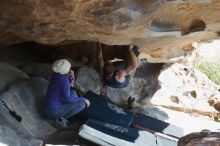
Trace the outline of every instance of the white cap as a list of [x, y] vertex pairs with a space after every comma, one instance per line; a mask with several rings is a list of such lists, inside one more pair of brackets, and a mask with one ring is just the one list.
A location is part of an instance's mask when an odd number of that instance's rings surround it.
[[52, 65], [52, 69], [55, 73], [66, 74], [68, 73], [71, 67], [71, 65], [69, 61], [65, 59], [63, 59], [55, 61]]

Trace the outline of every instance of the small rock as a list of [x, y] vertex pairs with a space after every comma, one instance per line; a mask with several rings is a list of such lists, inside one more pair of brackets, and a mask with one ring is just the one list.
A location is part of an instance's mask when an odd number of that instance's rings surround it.
[[171, 96], [170, 99], [172, 102], [179, 104], [179, 102], [180, 102], [178, 97], [176, 96]]
[[192, 97], [196, 98], [197, 96], [196, 91], [191, 91], [189, 92]]
[[213, 106], [215, 102], [215, 99], [210, 99], [206, 102], [208, 102], [210, 106]]
[[214, 108], [218, 111], [220, 112], [220, 102], [218, 102], [214, 104]]

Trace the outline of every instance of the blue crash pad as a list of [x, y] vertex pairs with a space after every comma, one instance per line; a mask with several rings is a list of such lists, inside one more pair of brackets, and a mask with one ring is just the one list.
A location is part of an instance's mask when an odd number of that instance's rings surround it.
[[86, 109], [79, 113], [79, 115], [87, 119], [91, 118], [110, 123], [127, 126], [130, 126], [133, 120], [134, 116], [135, 115], [131, 112], [127, 110], [123, 109], [112, 103], [112, 102], [105, 99], [103, 98], [105, 97], [100, 96], [95, 93], [91, 91], [89, 91], [83, 96], [90, 101], [90, 107]]

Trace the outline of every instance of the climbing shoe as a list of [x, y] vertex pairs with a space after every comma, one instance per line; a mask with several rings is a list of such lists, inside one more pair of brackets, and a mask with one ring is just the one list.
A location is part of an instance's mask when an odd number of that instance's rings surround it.
[[69, 129], [69, 121], [61, 117], [57, 119], [56, 119], [55, 123], [55, 127], [59, 129]]

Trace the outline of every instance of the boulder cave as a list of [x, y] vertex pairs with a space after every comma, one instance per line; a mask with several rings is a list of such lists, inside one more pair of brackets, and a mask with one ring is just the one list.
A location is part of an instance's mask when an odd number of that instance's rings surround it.
[[[0, 6], [0, 104], [0, 145], [9, 146], [31, 146], [72, 145], [88, 146], [97, 145], [80, 137], [78, 133], [81, 126], [86, 121], [77, 115], [68, 130], [57, 129], [46, 116], [41, 106], [52, 73], [51, 64], [58, 59], [65, 58], [69, 60], [75, 73], [75, 79], [72, 86], [82, 97], [87, 91], [92, 91], [123, 109], [136, 114], [142, 114], [174, 125], [183, 129], [183, 136], [180, 140], [175, 142], [175, 146], [192, 145], [199, 146], [200, 143], [206, 145], [219, 145], [220, 113], [220, 84], [219, 79], [220, 63], [219, 44], [220, 32], [220, 0], [76, 0], [72, 1], [68, 0], [15, 0], [11, 1], [2, 0]], [[118, 69], [125, 68], [129, 59], [128, 49], [130, 45], [136, 45], [139, 49], [134, 51], [138, 59], [138, 66], [128, 87], [121, 89], [115, 89], [102, 84], [102, 79], [99, 75], [98, 70], [97, 52], [98, 43], [102, 44], [104, 61], [116, 60], [115, 65]], [[217, 75], [213, 80], [211, 69], [203, 73], [204, 68], [196, 67], [200, 58], [215, 62], [213, 64], [202, 64], [212, 68]], [[19, 116], [23, 119], [19, 120], [15, 116]], [[171, 146], [162, 144], [160, 146]]]

